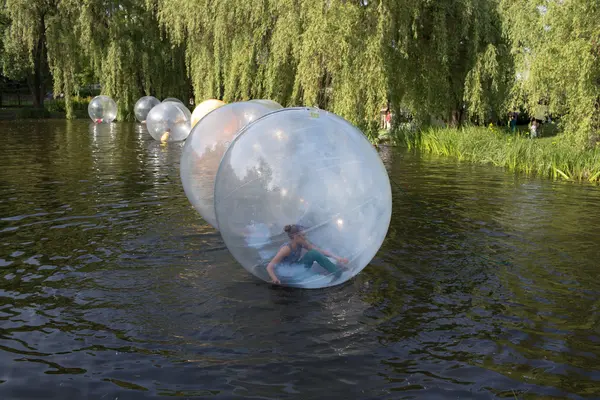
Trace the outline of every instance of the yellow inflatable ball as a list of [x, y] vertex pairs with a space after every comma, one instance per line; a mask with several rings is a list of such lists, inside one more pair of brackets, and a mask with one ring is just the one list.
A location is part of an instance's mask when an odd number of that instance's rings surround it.
[[226, 104], [222, 100], [210, 99], [204, 101], [197, 106], [194, 110], [192, 114], [191, 121], [192, 128], [205, 116], [212, 111]]

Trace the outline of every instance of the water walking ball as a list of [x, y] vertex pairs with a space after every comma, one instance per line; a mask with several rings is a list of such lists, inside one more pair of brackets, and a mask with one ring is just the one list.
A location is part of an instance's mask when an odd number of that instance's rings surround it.
[[101, 95], [93, 98], [90, 102], [88, 106], [88, 113], [91, 119], [96, 123], [111, 123], [116, 118], [117, 114], [117, 105], [113, 99], [107, 96]]
[[284, 230], [287, 225], [293, 225], [307, 241], [319, 249], [277, 264], [272, 272], [283, 285], [306, 288], [319, 288], [341, 284], [357, 274], [372, 260], [384, 240], [390, 223], [392, 204], [390, 181], [379, 155], [360, 130], [339, 116], [314, 108], [288, 108], [268, 114], [242, 130], [223, 156], [215, 181], [214, 200], [217, 222], [226, 246], [239, 263], [247, 270], [263, 280], [272, 281], [266, 267], [280, 249], [292, 240]]
[[191, 124], [192, 128], [205, 116], [210, 112], [226, 104], [222, 100], [210, 99], [204, 101], [197, 106], [192, 113]]
[[251, 122], [276, 109], [272, 106], [268, 106], [254, 102], [236, 102], [220, 107], [206, 115], [192, 130], [184, 146], [180, 166], [181, 179], [186, 195], [194, 207], [209, 224], [218, 229], [215, 215], [213, 199], [214, 180], [222, 157], [225, 151], [241, 129]]
[[169, 98], [166, 98], [162, 101], [163, 103], [168, 102], [175, 102], [183, 104], [184, 103], [180, 100], [176, 98], [171, 97], [167, 97]]
[[188, 136], [191, 129], [190, 120], [191, 122], [191, 113], [183, 104], [174, 102], [164, 102], [153, 107], [147, 116], [146, 123], [147, 129], [151, 136], [156, 140], [163, 142], [184, 141]]
[[146, 123], [147, 116], [151, 109], [155, 106], [161, 103], [158, 99], [152, 96], [144, 96], [137, 101], [134, 107], [134, 113], [137, 120], [142, 123]]

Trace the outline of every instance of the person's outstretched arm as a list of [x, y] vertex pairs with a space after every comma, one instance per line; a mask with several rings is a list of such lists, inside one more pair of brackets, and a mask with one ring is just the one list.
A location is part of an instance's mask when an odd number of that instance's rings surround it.
[[279, 280], [274, 271], [275, 266], [281, 262], [285, 257], [289, 255], [291, 251], [289, 247], [290, 246], [286, 246], [281, 248], [275, 256], [269, 263], [267, 266], [267, 271], [272, 280], [272, 283], [277, 284], [282, 284]]

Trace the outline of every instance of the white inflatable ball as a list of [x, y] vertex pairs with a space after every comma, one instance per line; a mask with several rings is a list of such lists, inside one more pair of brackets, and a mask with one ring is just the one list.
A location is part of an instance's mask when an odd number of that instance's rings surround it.
[[188, 136], [191, 129], [191, 112], [183, 104], [174, 102], [164, 102], [155, 106], [147, 115], [146, 124], [149, 134], [156, 140], [163, 142], [184, 141]]
[[180, 166], [181, 179], [186, 195], [194, 207], [209, 224], [218, 229], [215, 215], [213, 199], [214, 180], [222, 157], [225, 151], [241, 129], [251, 122], [276, 109], [274, 106], [268, 106], [254, 102], [238, 102], [228, 104], [218, 108], [208, 114], [195, 125], [186, 142], [183, 151]]
[[137, 120], [141, 123], [145, 123], [147, 118], [148, 114], [152, 108], [161, 103], [158, 99], [152, 96], [144, 96], [139, 99], [136, 103], [134, 107], [134, 113]]
[[230, 146], [223, 157], [215, 181], [214, 201], [218, 226], [225, 243], [232, 254], [243, 267], [263, 280], [294, 287], [319, 288], [340, 284], [358, 274], [374, 257], [386, 236], [391, 217], [392, 201], [389, 178], [379, 155], [360, 130], [339, 116], [314, 108], [290, 108], [268, 114], [244, 129]]
[[111, 98], [107, 96], [101, 95], [93, 98], [90, 102], [88, 106], [88, 113], [91, 119], [96, 123], [110, 123], [114, 121], [117, 115], [117, 105], [115, 101]]
[[212, 111], [226, 104], [223, 101], [214, 99], [209, 99], [204, 101], [197, 106], [192, 113], [191, 124], [192, 128], [205, 116]]

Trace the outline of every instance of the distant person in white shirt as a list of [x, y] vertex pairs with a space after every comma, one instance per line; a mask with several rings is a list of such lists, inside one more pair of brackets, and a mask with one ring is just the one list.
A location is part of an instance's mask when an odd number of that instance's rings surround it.
[[539, 125], [536, 119], [532, 119], [530, 126], [530, 137], [533, 138], [537, 138], [538, 136], [538, 131]]

